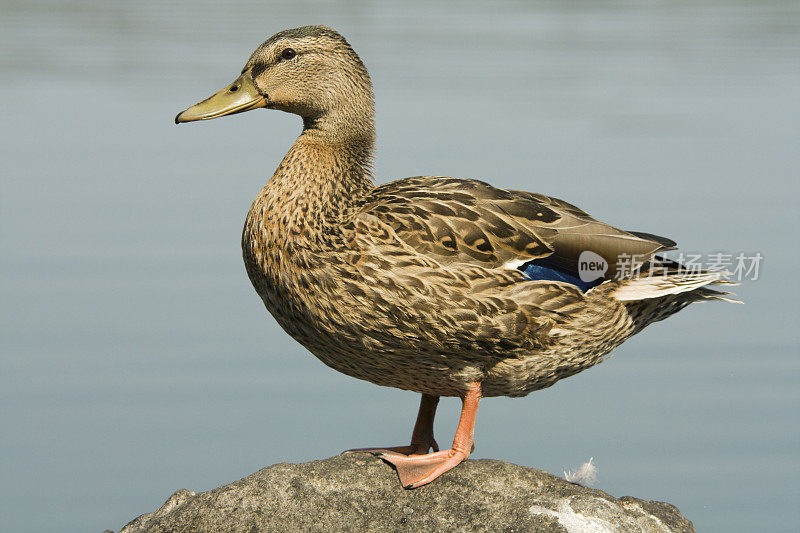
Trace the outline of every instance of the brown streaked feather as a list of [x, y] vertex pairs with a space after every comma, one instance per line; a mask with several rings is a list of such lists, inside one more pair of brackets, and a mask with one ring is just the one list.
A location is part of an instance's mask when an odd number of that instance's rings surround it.
[[418, 252], [428, 255], [443, 264], [458, 262], [474, 263], [496, 268], [510, 261], [527, 261], [536, 259], [574, 274], [578, 274], [578, 258], [583, 251], [590, 250], [605, 258], [609, 265], [607, 276], [612, 277], [617, 273], [618, 258], [623, 254], [644, 261], [656, 252], [672, 248], [675, 243], [668, 239], [645, 233], [624, 231], [596, 220], [580, 209], [562, 200], [528, 192], [500, 189], [478, 180], [422, 176], [400, 180], [372, 189], [359, 213], [376, 217], [390, 225], [399, 239]]

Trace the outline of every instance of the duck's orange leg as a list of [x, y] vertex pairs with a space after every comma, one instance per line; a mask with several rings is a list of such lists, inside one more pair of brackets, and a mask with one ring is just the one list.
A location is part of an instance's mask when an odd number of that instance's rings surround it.
[[378, 448], [364, 448], [348, 450], [346, 452], [366, 452], [378, 454], [380, 452], [394, 452], [407, 455], [420, 454], [426, 454], [430, 448], [435, 452], [439, 452], [439, 447], [434, 438], [433, 431], [433, 426], [436, 409], [439, 401], [439, 397], [425, 394], [422, 394], [417, 419], [412, 433], [411, 444], [407, 446], [386, 447]]
[[418, 487], [429, 483], [445, 472], [453, 468], [468, 457], [473, 448], [475, 420], [481, 394], [481, 388], [480, 383], [473, 383], [462, 399], [462, 410], [459, 423], [451, 449], [423, 455], [407, 455], [395, 450], [374, 450], [372, 453], [395, 466], [402, 484], [407, 489]]

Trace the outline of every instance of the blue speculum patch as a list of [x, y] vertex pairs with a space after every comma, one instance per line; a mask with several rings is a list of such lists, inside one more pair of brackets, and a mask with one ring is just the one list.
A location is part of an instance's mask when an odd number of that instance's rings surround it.
[[584, 292], [598, 285], [604, 281], [602, 278], [589, 282], [585, 282], [577, 276], [556, 268], [536, 264], [532, 261], [519, 266], [519, 270], [532, 280], [541, 280], [565, 282], [574, 285]]

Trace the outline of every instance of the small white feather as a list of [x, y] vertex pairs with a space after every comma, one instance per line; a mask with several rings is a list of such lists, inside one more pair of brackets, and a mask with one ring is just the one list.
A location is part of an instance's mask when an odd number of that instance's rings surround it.
[[532, 259], [512, 259], [503, 264], [501, 268], [506, 269], [517, 269], [525, 263], [530, 261]]
[[593, 457], [591, 457], [588, 462], [584, 463], [574, 471], [564, 471], [564, 477], [567, 481], [584, 486], [588, 486], [591, 485], [597, 481], [597, 468], [593, 463]]

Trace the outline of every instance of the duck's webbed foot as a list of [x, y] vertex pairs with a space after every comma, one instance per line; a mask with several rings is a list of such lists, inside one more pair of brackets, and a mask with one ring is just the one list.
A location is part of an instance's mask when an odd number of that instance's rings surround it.
[[395, 466], [403, 487], [408, 489], [418, 487], [429, 483], [445, 472], [451, 469], [467, 458], [474, 447], [474, 430], [476, 414], [481, 394], [480, 383], [473, 383], [462, 399], [463, 406], [461, 416], [451, 449], [422, 455], [416, 454], [405, 454], [401, 451], [389, 449], [371, 451], [377, 456]]
[[427, 454], [429, 450], [439, 452], [439, 447], [433, 436], [433, 423], [437, 406], [440, 397], [422, 394], [418, 415], [412, 435], [411, 444], [404, 446], [361, 448], [348, 450], [343, 453], [358, 452], [363, 452], [372, 453], [379, 456], [385, 452], [406, 455], [416, 455]]
[[372, 453], [393, 465], [397, 472], [403, 487], [407, 489], [415, 488], [429, 483], [441, 475], [459, 464], [468, 457], [469, 453], [462, 450], [449, 449], [443, 451], [422, 455], [406, 455], [388, 450], [377, 450]]

